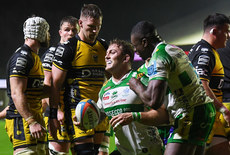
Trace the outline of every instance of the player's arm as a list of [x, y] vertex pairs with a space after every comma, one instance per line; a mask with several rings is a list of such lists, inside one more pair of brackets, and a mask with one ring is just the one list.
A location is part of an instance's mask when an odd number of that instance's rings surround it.
[[32, 113], [30, 112], [26, 98], [25, 92], [27, 87], [27, 78], [10, 77], [11, 92], [12, 98], [14, 102], [16, 108], [20, 114], [27, 122], [30, 128], [30, 131], [33, 137], [38, 138], [42, 137], [44, 135], [43, 132], [45, 132], [45, 128], [38, 123], [34, 118]]
[[228, 109], [223, 105], [223, 103], [218, 100], [216, 96], [212, 90], [209, 86], [209, 82], [205, 80], [201, 80], [202, 82], [202, 84], [205, 90], [207, 95], [214, 100], [214, 105], [217, 111], [220, 111], [223, 115], [225, 119], [228, 123], [229, 125], [230, 123], [230, 113]]
[[164, 96], [164, 95], [166, 91], [167, 86], [167, 82], [163, 80], [151, 80], [148, 85], [147, 88], [140, 82], [141, 81], [137, 79], [133, 77], [132, 77], [129, 82], [129, 85], [132, 90], [139, 96], [145, 105], [150, 107], [154, 109], [158, 109], [163, 104]]
[[[43, 113], [46, 109], [48, 105], [49, 107], [49, 97], [51, 93], [51, 85], [52, 75], [51, 71], [44, 70], [44, 83], [45, 89], [44, 87], [43, 92], [45, 95], [46, 93], [45, 98], [42, 99], [42, 101]], [[47, 96], [47, 94], [49, 94], [48, 97]]]
[[114, 116], [113, 117], [110, 121], [110, 125], [111, 124], [113, 128], [115, 128], [119, 125], [125, 125], [129, 124], [133, 121], [137, 121], [145, 125], [156, 126], [164, 124], [168, 124], [169, 122], [169, 116], [164, 105], [161, 106], [161, 107], [156, 110], [152, 109], [150, 111], [142, 112], [134, 112], [122, 113], [118, 115]]
[[49, 131], [52, 136], [56, 139], [57, 137], [57, 129], [61, 130], [60, 129], [60, 125], [57, 119], [58, 103], [59, 105], [60, 99], [60, 92], [65, 79], [67, 73], [65, 71], [61, 70], [53, 65], [52, 68], [52, 81], [51, 90], [51, 94], [49, 102], [50, 104], [50, 108], [49, 127]]

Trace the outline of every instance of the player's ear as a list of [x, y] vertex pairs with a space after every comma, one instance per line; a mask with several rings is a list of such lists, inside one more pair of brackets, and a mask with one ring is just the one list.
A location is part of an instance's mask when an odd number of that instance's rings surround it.
[[212, 28], [209, 32], [211, 34], [216, 35], [218, 31], [216, 28]]
[[145, 47], [147, 47], [148, 43], [148, 40], [145, 38], [143, 38], [142, 41], [142, 45]]
[[126, 63], [130, 61], [130, 57], [127, 53], [126, 55], [125, 53], [124, 62], [126, 62]]
[[79, 18], [78, 23], [79, 27], [82, 27], [82, 20], [80, 19]]

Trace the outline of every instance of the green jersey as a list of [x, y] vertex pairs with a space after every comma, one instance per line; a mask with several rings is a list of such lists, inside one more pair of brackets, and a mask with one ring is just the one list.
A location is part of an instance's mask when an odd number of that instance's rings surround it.
[[207, 96], [199, 78], [197, 75], [195, 70], [184, 51], [176, 46], [166, 44], [162, 42], [156, 46], [154, 50], [148, 66], [148, 75], [151, 80], [164, 80], [168, 82], [168, 86], [171, 91], [174, 98], [175, 102], [170, 102], [167, 108], [171, 115], [175, 118], [180, 114], [184, 112], [188, 112], [196, 106], [203, 104], [206, 104], [212, 102], [212, 99]]
[[[115, 82], [111, 77], [103, 86], [99, 94], [98, 107], [105, 112], [110, 119], [115, 116], [121, 113], [130, 112], [142, 112], [146, 110], [143, 103], [139, 97], [129, 88], [129, 80], [133, 77], [142, 76], [140, 80], [143, 82], [148, 81], [148, 77], [147, 77], [142, 73], [139, 74], [135, 71], [131, 71], [124, 76], [119, 82]], [[118, 149], [122, 154], [136, 155], [145, 154], [162, 154], [161, 150], [163, 145], [157, 129], [156, 127], [144, 125], [136, 121], [134, 121], [128, 125], [124, 125], [120, 130], [115, 130], [115, 142]]]

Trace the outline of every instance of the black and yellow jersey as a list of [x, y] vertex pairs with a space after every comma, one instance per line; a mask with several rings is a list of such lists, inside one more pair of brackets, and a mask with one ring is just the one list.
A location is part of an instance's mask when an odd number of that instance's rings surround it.
[[221, 89], [222, 89], [223, 84], [224, 80], [224, 69], [222, 64], [218, 53], [209, 43], [202, 39], [201, 41], [200, 41], [192, 47], [188, 55], [189, 58], [197, 72], [200, 77], [201, 80], [204, 80], [209, 81], [209, 85], [212, 90], [221, 103], [223, 94]]
[[98, 99], [98, 94], [103, 84], [105, 75], [105, 59], [106, 51], [108, 46], [106, 42], [101, 39], [97, 39], [93, 44], [89, 44], [81, 40], [79, 36], [77, 35], [68, 41], [62, 45], [58, 46], [55, 52], [55, 57], [53, 63], [59, 69], [67, 72], [67, 75], [65, 85], [64, 102], [68, 104], [72, 107], [75, 107], [80, 100], [87, 98], [93, 99], [96, 102]]
[[50, 46], [52, 47], [48, 47], [50, 48], [43, 54], [41, 58], [42, 64], [44, 71], [49, 71], [50, 73], [52, 69], [52, 65], [54, 57], [54, 53], [56, 49], [56, 47], [54, 46]]
[[[41, 57], [42, 64], [43, 68], [44, 71], [51, 72], [52, 70], [52, 66], [54, 58], [54, 54], [57, 47], [58, 46], [62, 44], [60, 43], [58, 43], [56, 47], [54, 46], [49, 47], [49, 49], [45, 51], [45, 52]], [[63, 100], [64, 88], [63, 88], [60, 93], [60, 101], [59, 106], [62, 108], [60, 109], [64, 109], [64, 102]], [[49, 108], [48, 106], [45, 112], [45, 116], [49, 116]]]
[[36, 112], [41, 112], [42, 110], [41, 100], [43, 93], [43, 87], [44, 75], [41, 61], [39, 56], [35, 53], [25, 44], [18, 49], [16, 51], [9, 60], [7, 66], [7, 94], [9, 98], [9, 109], [7, 112], [7, 118], [18, 117], [20, 117], [20, 115], [17, 111], [11, 96], [10, 81], [9, 79], [12, 77], [27, 78], [27, 86], [25, 94], [26, 94], [26, 100], [29, 105], [30, 110]]

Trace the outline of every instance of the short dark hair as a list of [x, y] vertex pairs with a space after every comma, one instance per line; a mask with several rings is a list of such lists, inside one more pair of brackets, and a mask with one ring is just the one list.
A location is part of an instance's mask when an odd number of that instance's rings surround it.
[[205, 19], [203, 23], [203, 26], [204, 30], [205, 30], [213, 26], [223, 26], [225, 24], [230, 24], [230, 20], [229, 17], [228, 17], [225, 15], [220, 13], [216, 13], [214, 14], [208, 15]]
[[140, 39], [146, 37], [144, 38], [152, 39], [154, 41], [158, 42], [162, 40], [160, 36], [158, 35], [157, 30], [155, 27], [151, 22], [147, 21], [141, 21], [139, 22], [135, 25], [133, 27], [131, 33], [131, 35], [139, 35]]
[[[60, 22], [60, 29], [61, 27], [63, 24], [63, 23], [67, 22], [71, 24], [72, 25], [77, 25], [78, 23], [78, 19], [76, 17], [70, 16], [65, 16], [65, 18], [64, 16]], [[79, 29], [79, 28], [78, 27], [78, 29]]]
[[91, 17], [97, 19], [102, 18], [103, 16], [101, 9], [96, 5], [94, 4], [84, 4], [82, 8], [81, 7], [81, 12], [80, 16], [87, 17]]
[[134, 49], [132, 45], [132, 44], [127, 41], [118, 39], [114, 39], [110, 41], [110, 45], [115, 44], [119, 46], [119, 48], [121, 48], [124, 55], [127, 54], [130, 56], [130, 61], [132, 64], [134, 57]]

